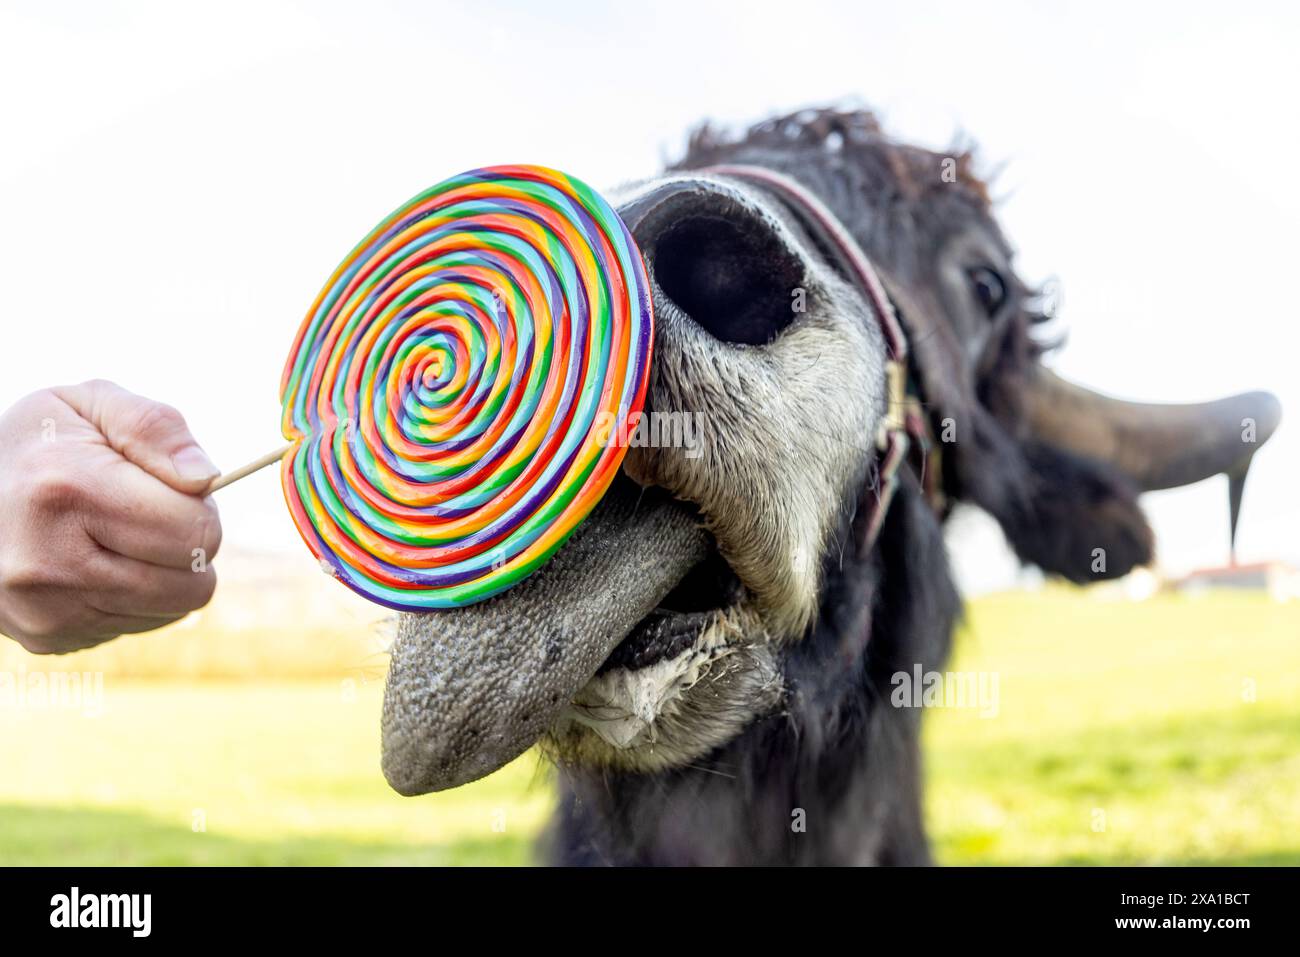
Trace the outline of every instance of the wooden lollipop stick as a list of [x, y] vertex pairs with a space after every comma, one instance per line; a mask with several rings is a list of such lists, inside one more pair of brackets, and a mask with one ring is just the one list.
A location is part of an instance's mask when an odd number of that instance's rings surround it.
[[294, 446], [290, 443], [247, 464], [215, 479], [208, 487], [206, 493], [210, 494], [270, 465], [278, 461]]

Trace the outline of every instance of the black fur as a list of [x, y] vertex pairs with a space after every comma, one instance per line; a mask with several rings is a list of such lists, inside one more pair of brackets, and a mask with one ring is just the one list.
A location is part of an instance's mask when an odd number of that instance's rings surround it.
[[[929, 862], [921, 798], [920, 711], [890, 705], [891, 676], [899, 671], [942, 669], [960, 608], [942, 541], [941, 519], [929, 510], [911, 474], [905, 474], [873, 554], [855, 555], [852, 546], [829, 550], [818, 619], [810, 635], [785, 653], [786, 705], [692, 767], [648, 775], [563, 768], [560, 811], [549, 838], [551, 859], [568, 864], [909, 864]], [[735, 161], [767, 166], [794, 176], [826, 202], [868, 253], [904, 315], [916, 373], [933, 420], [957, 422], [958, 441], [943, 448], [943, 486], [948, 501], [970, 501], [995, 516], [1021, 559], [1078, 582], [1119, 575], [1151, 558], [1152, 537], [1129, 483], [1106, 467], [1032, 440], [1020, 415], [1020, 391], [1044, 348], [1030, 333], [1044, 318], [1032, 309], [1033, 291], [1012, 276], [1017, 307], [974, 365], [937, 289], [935, 265], [946, 241], [964, 230], [981, 229], [1011, 254], [993, 218], [986, 185], [974, 175], [970, 152], [957, 153], [955, 181], [938, 176], [944, 156], [890, 140], [870, 114], [809, 111], [760, 123], [736, 141], [704, 128], [696, 133], [679, 170]], [[1095, 548], [1106, 549], [1105, 570], [1095, 566]]]
[[[940, 527], [915, 486], [907, 482], [896, 495], [873, 555], [857, 556], [851, 544], [830, 553], [820, 618], [808, 638], [787, 653], [784, 671], [790, 692], [786, 710], [755, 723], [736, 739], [691, 767], [649, 775], [562, 768], [560, 809], [548, 839], [550, 857], [555, 863], [588, 865], [781, 864], [920, 864], [930, 862], [921, 801], [920, 711], [890, 706], [890, 675], [919, 663], [925, 671], [941, 668], [960, 603], [948, 571]], [[841, 541], [851, 542], [852, 530], [846, 526]]]
[[[909, 337], [915, 371], [934, 421], [948, 418], [957, 424], [957, 441], [943, 448], [946, 495], [950, 500], [974, 503], [997, 519], [1021, 559], [1076, 582], [1119, 576], [1152, 558], [1153, 536], [1137, 504], [1134, 488], [1100, 463], [1084, 461], [1061, 449], [1028, 442], [1021, 412], [1021, 394], [1026, 376], [1048, 346], [1034, 338], [1033, 330], [1048, 318], [1036, 309], [1035, 291], [1013, 275], [1008, 276], [1017, 308], [973, 370], [964, 355], [965, 344], [947, 316], [934, 269], [945, 241], [967, 230], [980, 229], [1011, 254], [994, 217], [987, 184], [976, 175], [973, 152], [962, 147], [943, 155], [891, 139], [871, 113], [809, 110], [760, 123], [733, 140], [706, 126], [697, 131], [678, 169], [692, 169], [720, 163], [752, 163], [790, 174], [825, 201], [866, 252], [899, 304]], [[1092, 549], [1107, 549], [1106, 574], [1092, 572]], [[939, 175], [944, 162], [954, 163], [952, 178]]]

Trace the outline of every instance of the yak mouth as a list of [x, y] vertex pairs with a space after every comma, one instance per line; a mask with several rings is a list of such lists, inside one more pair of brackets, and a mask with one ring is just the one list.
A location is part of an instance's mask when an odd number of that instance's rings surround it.
[[597, 671], [598, 677], [616, 669], [636, 671], [679, 656], [695, 645], [719, 613], [744, 601], [747, 591], [739, 576], [721, 554], [714, 539], [710, 535], [707, 556], [688, 571], [682, 579], [661, 601], [657, 607], [635, 625], [604, 661]]
[[[586, 521], [535, 574], [501, 595], [461, 609], [401, 615], [391, 654], [383, 717], [383, 768], [393, 788], [409, 795], [457, 786], [492, 772], [547, 737], [596, 700], [616, 712], [629, 698], [624, 689], [647, 684], [650, 675], [691, 663], [696, 676], [711, 660], [730, 653], [730, 640], [717, 625], [748, 593], [722, 555], [699, 510], [660, 486], [642, 485], [620, 472]], [[656, 715], [641, 705], [637, 717], [653, 725]]]
[[[729, 715], [743, 715], [749, 699], [767, 705], [770, 697], [743, 682], [755, 658], [750, 592], [719, 549], [713, 535], [706, 535], [705, 553], [623, 637], [582, 687], [577, 689], [540, 741], [541, 750], [557, 763], [623, 768], [642, 771], [669, 766], [691, 756], [687, 751], [721, 742], [710, 738], [734, 729], [729, 721], [701, 720], [710, 710], [705, 704], [730, 699]], [[676, 497], [672, 504], [704, 528], [699, 509]], [[767, 659], [758, 683], [768, 693], [777, 686]], [[665, 490], [650, 486], [642, 494], [663, 495]]]

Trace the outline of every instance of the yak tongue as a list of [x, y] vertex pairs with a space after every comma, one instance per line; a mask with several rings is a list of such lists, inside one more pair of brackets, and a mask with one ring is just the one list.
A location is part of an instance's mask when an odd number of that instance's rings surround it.
[[493, 599], [464, 609], [402, 615], [390, 663], [383, 713], [383, 770], [392, 788], [409, 796], [454, 787], [495, 771], [534, 744], [629, 631], [653, 609], [707, 553], [707, 538], [691, 513], [655, 489], [646, 493], [621, 475], [573, 537], [535, 575]]

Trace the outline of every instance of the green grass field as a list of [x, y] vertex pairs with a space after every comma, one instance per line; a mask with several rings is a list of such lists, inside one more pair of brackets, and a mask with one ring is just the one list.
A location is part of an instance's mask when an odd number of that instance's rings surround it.
[[[945, 864], [1160, 863], [1300, 864], [1300, 603], [1279, 606], [1255, 595], [1215, 594], [1199, 598], [1162, 597], [1140, 604], [1102, 601], [1079, 591], [993, 596], [974, 602], [951, 667], [998, 674], [998, 716], [971, 710], [935, 710], [927, 723], [928, 812], [937, 855]], [[0, 704], [0, 864], [525, 864], [551, 807], [551, 780], [543, 763], [530, 755], [483, 781], [443, 795], [404, 800], [388, 790], [378, 768], [381, 678], [358, 671], [333, 679], [235, 681], [104, 676], [102, 708], [90, 717], [75, 709]], [[31, 670], [50, 663], [29, 658], [19, 666]]]

